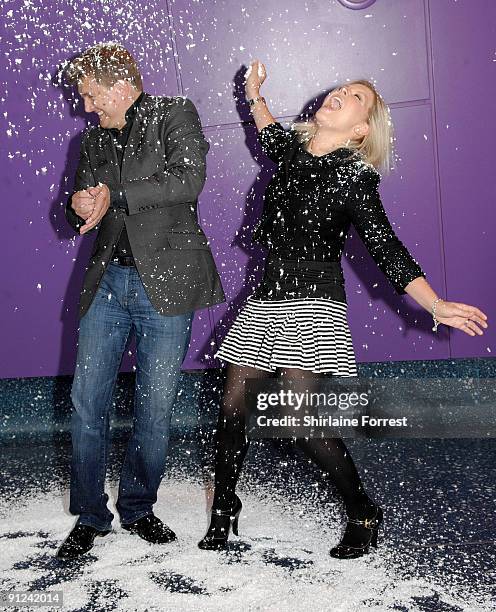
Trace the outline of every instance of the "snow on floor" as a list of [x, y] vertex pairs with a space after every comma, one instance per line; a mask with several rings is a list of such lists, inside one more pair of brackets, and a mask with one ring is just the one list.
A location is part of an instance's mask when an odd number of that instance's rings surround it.
[[121, 529], [114, 518], [114, 532], [98, 540], [91, 552], [78, 560], [61, 562], [53, 556], [75, 521], [67, 512], [68, 494], [56, 487], [42, 494], [31, 493], [20, 501], [4, 498], [0, 503], [0, 524], [2, 589], [63, 591], [64, 610], [89, 612], [93, 610], [186, 611], [253, 610], [299, 612], [308, 606], [315, 610], [349, 611], [374, 610], [425, 611], [429, 610], [482, 612], [495, 609], [489, 600], [473, 601], [465, 590], [423, 578], [406, 578], [394, 568], [393, 544], [383, 532], [378, 550], [358, 560], [333, 560], [327, 552], [338, 540], [342, 527], [340, 519], [314, 507], [288, 505], [280, 494], [265, 491], [263, 498], [241, 487], [239, 492], [244, 504], [240, 520], [240, 537], [231, 536], [231, 547], [228, 552], [200, 551], [197, 546], [207, 527], [206, 492], [200, 485], [184, 479], [169, 478], [162, 483], [155, 512], [177, 532], [178, 541], [167, 545], [151, 545]]

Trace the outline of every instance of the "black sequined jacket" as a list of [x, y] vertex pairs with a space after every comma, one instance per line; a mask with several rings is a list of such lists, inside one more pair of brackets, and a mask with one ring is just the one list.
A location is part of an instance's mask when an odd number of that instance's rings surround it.
[[310, 269], [310, 276], [323, 269], [328, 261], [330, 271], [339, 269], [345, 241], [352, 223], [377, 265], [390, 281], [398, 294], [405, 294], [404, 288], [414, 279], [425, 274], [395, 233], [386, 215], [378, 190], [380, 174], [348, 148], [341, 148], [321, 157], [310, 155], [298, 140], [294, 130], [285, 130], [277, 121], [260, 130], [259, 137], [263, 151], [279, 166], [265, 191], [263, 213], [254, 230], [253, 240], [269, 248], [269, 263], [272, 267], [272, 283], [267, 266], [264, 281], [256, 293], [257, 297], [305, 297], [309, 295], [323, 296], [303, 289], [283, 295], [274, 282], [274, 262], [281, 260], [291, 267], [293, 276], [295, 266], [300, 268], [307, 262], [320, 262]]

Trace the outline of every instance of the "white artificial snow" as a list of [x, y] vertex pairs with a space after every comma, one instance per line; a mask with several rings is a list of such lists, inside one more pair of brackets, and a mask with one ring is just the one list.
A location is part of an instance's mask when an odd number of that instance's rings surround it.
[[[239, 494], [244, 504], [239, 523], [240, 537], [231, 536], [233, 549], [229, 552], [202, 551], [196, 547], [207, 528], [206, 491], [199, 485], [183, 480], [170, 479], [163, 482], [154, 511], [178, 534], [178, 541], [167, 545], [152, 545], [121, 529], [114, 518], [114, 532], [98, 540], [84, 563], [71, 571], [71, 562], [58, 561], [54, 556], [57, 547], [74, 524], [74, 518], [68, 514], [68, 491], [58, 490], [27, 494], [17, 502], [4, 498], [0, 505], [0, 535], [3, 544], [0, 562], [5, 588], [21, 590], [37, 579], [67, 572], [67, 576], [46, 590], [63, 591], [65, 610], [84, 609], [96, 584], [111, 585], [111, 592], [124, 592], [128, 597], [99, 599], [97, 610], [173, 610], [177, 611], [270, 610], [299, 611], [306, 605], [317, 611], [423, 610], [412, 598], [437, 596], [441, 607], [482, 612], [490, 609], [490, 602], [475, 606], [447, 586], [422, 579], [404, 579], [397, 575], [391, 561], [391, 544], [381, 537], [379, 550], [357, 560], [340, 561], [331, 558], [327, 552], [338, 541], [342, 528], [341, 521], [312, 505], [289, 506], [284, 498], [265, 492], [264, 500], [240, 488]], [[181, 592], [180, 582], [195, 588], [197, 592]], [[22, 531], [21, 537], [5, 537]]]

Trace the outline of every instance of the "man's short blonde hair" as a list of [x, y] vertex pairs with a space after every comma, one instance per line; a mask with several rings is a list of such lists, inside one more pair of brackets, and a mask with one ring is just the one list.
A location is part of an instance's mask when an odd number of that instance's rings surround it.
[[142, 78], [137, 63], [129, 51], [119, 44], [110, 42], [95, 45], [87, 49], [81, 54], [72, 60], [65, 70], [66, 78], [71, 85], [78, 85], [87, 77], [94, 78], [96, 82], [110, 88], [117, 82], [121, 80], [127, 80], [139, 91], [143, 91]]

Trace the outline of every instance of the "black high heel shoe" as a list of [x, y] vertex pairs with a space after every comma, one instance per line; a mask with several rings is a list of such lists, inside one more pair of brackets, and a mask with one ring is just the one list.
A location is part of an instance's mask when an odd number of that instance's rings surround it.
[[203, 550], [220, 550], [226, 548], [231, 525], [234, 534], [238, 536], [238, 527], [239, 517], [242, 507], [241, 501], [236, 494], [234, 506], [231, 511], [224, 511], [212, 509], [211, 520], [207, 533], [203, 539], [198, 543], [198, 547]]
[[370, 518], [362, 520], [348, 518], [346, 529], [342, 539], [340, 543], [330, 551], [331, 557], [342, 559], [352, 559], [360, 557], [369, 552], [370, 545], [377, 548], [377, 540], [378, 530], [383, 520], [383, 510], [376, 505], [375, 514]]

